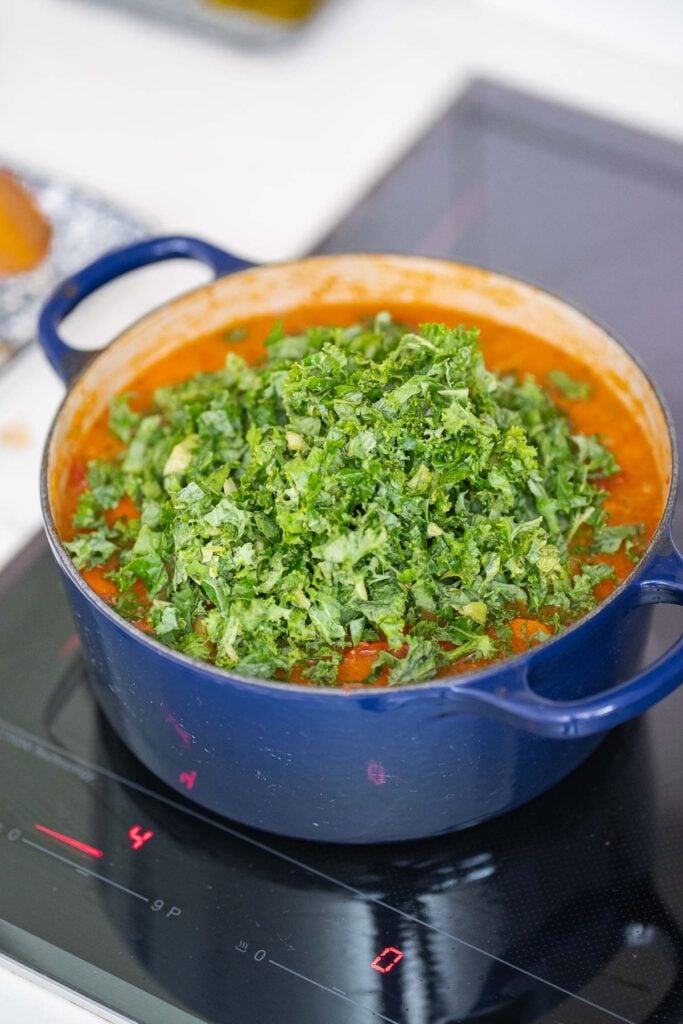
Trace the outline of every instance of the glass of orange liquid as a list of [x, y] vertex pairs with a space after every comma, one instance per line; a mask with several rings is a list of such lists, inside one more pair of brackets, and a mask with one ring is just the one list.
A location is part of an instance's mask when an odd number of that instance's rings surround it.
[[52, 232], [51, 225], [41, 212], [31, 194], [15, 175], [8, 171], [0, 168], [0, 276], [24, 273], [39, 265], [47, 254], [50, 244]]

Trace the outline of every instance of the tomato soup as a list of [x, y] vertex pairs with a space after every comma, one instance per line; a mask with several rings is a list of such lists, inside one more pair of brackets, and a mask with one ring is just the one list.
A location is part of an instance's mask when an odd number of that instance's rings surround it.
[[[546, 389], [555, 403], [566, 411], [575, 433], [597, 434], [619, 463], [619, 473], [605, 479], [601, 486], [608, 492], [604, 506], [610, 525], [643, 524], [639, 542], [643, 550], [657, 528], [665, 503], [665, 482], [656, 469], [656, 454], [642, 424], [629, 412], [617, 389], [607, 383], [600, 371], [531, 334], [479, 318], [473, 325], [471, 317], [457, 312], [396, 304], [390, 311], [396, 322], [413, 325], [435, 321], [477, 327], [487, 369], [523, 377], [530, 374]], [[138, 412], [150, 408], [156, 388], [184, 381], [198, 373], [219, 370], [232, 350], [254, 364], [264, 355], [263, 342], [273, 327], [273, 316], [250, 319], [220, 333], [202, 337], [167, 356], [130, 381], [126, 390], [131, 393], [130, 406]], [[57, 512], [57, 525], [63, 540], [71, 540], [74, 534], [70, 523], [86, 481], [87, 464], [91, 459], [112, 459], [124, 446], [109, 431], [106, 412], [83, 436], [70, 461]], [[314, 325], [349, 325], [377, 313], [377, 307], [344, 305], [337, 308], [310, 306], [281, 318], [284, 332], [294, 334]], [[380, 640], [346, 649], [339, 668], [338, 683], [357, 685], [367, 678], [378, 652], [388, 647], [385, 641]], [[623, 548], [615, 552], [586, 555], [589, 560], [611, 565], [614, 577], [599, 584], [595, 595], [602, 601], [633, 571], [634, 560]], [[543, 622], [523, 615], [512, 621], [511, 652], [522, 651], [551, 631]], [[109, 564], [82, 571], [86, 581], [106, 601], [114, 601], [117, 588], [108, 575]], [[552, 383], [558, 372], [587, 385], [587, 396], [574, 401]], [[110, 523], [119, 517], [135, 518], [139, 511], [126, 496], [107, 516]], [[468, 671], [474, 666], [465, 660], [452, 664], [448, 671]], [[306, 682], [305, 674], [296, 670], [289, 676], [294, 682]], [[142, 630], [153, 632], [144, 617], [135, 623]]]

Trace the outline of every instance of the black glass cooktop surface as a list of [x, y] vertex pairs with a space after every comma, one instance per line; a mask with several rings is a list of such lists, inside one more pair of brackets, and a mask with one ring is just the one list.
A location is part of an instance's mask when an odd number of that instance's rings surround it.
[[[324, 846], [275, 838], [205, 814], [158, 782], [129, 754], [104, 722], [89, 691], [70, 618], [48, 550], [38, 539], [0, 578], [0, 951], [10, 959], [97, 1002], [106, 1012], [146, 1024], [364, 1024], [382, 1020], [394, 1024], [680, 1024], [683, 1015], [683, 688], [637, 721], [614, 732], [576, 773], [536, 801], [496, 821], [437, 840], [370, 848]], [[651, 366], [683, 426], [680, 354], [683, 305], [683, 153], [677, 147], [485, 84], [476, 84], [320, 247], [323, 251], [361, 249], [428, 252], [471, 260], [534, 279], [578, 302], [616, 330]], [[681, 627], [674, 609], [657, 614], [650, 654], [665, 646]]]

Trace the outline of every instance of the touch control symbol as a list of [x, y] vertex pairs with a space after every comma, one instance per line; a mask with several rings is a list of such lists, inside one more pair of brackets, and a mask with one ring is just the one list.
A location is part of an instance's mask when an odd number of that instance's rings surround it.
[[386, 784], [386, 771], [384, 767], [379, 761], [371, 760], [367, 766], [367, 776], [370, 781], [377, 786]]
[[179, 778], [180, 784], [186, 787], [188, 791], [191, 791], [194, 787], [197, 776], [196, 770], [180, 773]]
[[[40, 824], [35, 824], [34, 828], [38, 831], [47, 835], [61, 843], [62, 843], [90, 856], [97, 858], [103, 858], [103, 851], [77, 839], [61, 833]], [[18, 832], [17, 838], [21, 833], [17, 830], [11, 830], [8, 834], [8, 838], [13, 838], [12, 831]]]
[[131, 841], [132, 849], [135, 851], [139, 850], [144, 844], [153, 838], [154, 834], [153, 830], [142, 830], [141, 826], [135, 825], [129, 829], [128, 834]]
[[404, 955], [402, 951], [392, 946], [387, 946], [375, 958], [371, 964], [372, 968], [383, 974], [389, 974], [400, 961]]

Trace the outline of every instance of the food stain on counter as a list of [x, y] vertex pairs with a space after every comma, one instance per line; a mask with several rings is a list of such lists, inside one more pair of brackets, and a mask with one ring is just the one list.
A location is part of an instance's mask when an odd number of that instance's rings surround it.
[[34, 439], [30, 430], [22, 423], [11, 421], [0, 425], [0, 447], [13, 450], [23, 450], [29, 448]]

